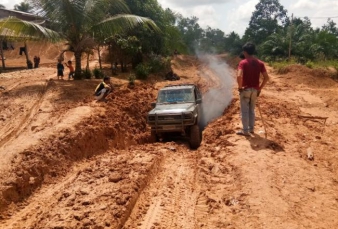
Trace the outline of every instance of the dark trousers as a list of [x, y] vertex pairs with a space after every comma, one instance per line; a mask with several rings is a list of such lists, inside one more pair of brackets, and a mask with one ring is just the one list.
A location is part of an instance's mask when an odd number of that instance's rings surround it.
[[19, 55], [22, 55], [23, 52], [26, 56], [26, 48], [24, 47], [20, 47], [20, 50]]

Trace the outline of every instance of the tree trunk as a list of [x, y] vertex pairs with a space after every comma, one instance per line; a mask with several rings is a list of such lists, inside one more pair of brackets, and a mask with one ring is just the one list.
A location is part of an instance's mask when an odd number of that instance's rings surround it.
[[82, 78], [81, 70], [82, 72], [81, 65], [81, 56], [82, 52], [80, 51], [75, 50], [74, 52], [75, 58], [75, 75], [74, 79], [77, 80], [81, 80]]
[[91, 53], [87, 52], [87, 64], [86, 69], [89, 70], [89, 62], [90, 54]]
[[27, 67], [28, 69], [32, 69], [33, 68], [33, 64], [31, 60], [29, 58], [28, 50], [27, 41], [24, 42], [25, 52]]
[[0, 50], [2, 62], [2, 69], [3, 69], [7, 68], [5, 66], [5, 62], [3, 50], [3, 40], [0, 40], [1, 44], [0, 42]]
[[102, 71], [102, 64], [100, 50], [100, 45], [98, 45], [98, 50], [97, 48], [98, 53], [99, 63], [100, 68]]
[[111, 51], [112, 48], [109, 42], [108, 46], [109, 56], [111, 67], [112, 70], [113, 68], [113, 63], [112, 50]]

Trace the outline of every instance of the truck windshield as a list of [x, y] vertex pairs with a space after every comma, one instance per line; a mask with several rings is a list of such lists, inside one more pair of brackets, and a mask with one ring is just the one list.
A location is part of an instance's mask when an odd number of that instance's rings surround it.
[[163, 90], [159, 91], [157, 102], [160, 103], [170, 103], [187, 102], [187, 103], [191, 102], [195, 102], [194, 94], [193, 89], [175, 89], [171, 90]]

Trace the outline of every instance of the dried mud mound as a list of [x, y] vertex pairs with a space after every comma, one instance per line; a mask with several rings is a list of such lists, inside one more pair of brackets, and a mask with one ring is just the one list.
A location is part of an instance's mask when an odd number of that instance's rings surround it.
[[7, 228], [94, 228], [121, 228], [124, 224], [134, 206], [139, 194], [146, 185], [150, 178], [151, 172], [155, 170], [161, 157], [161, 153], [150, 147], [138, 146], [133, 147], [129, 150], [119, 150], [108, 151], [103, 155], [98, 156], [89, 161], [85, 161], [78, 165], [60, 182], [49, 185], [49, 192], [43, 192], [37, 191], [39, 198], [32, 197], [29, 204], [23, 203], [19, 208], [12, 205], [6, 214], [11, 215], [20, 209], [20, 213], [3, 225]]
[[[98, 104], [101, 108], [89, 118], [74, 127], [64, 128], [58, 134], [53, 134], [48, 138], [40, 140], [40, 144], [25, 150], [14, 157], [11, 162], [11, 169], [3, 176], [1, 188], [0, 205], [0, 210], [4, 209], [12, 202], [19, 202], [27, 197], [38, 187], [44, 182], [48, 182], [54, 179], [58, 176], [66, 173], [74, 162], [86, 158], [105, 152], [110, 147], [114, 147], [119, 149], [123, 149], [133, 144], [147, 142], [149, 133], [146, 124], [146, 114], [149, 109], [149, 101], [153, 100], [152, 88], [147, 85], [140, 85], [131, 90], [124, 85], [122, 85], [114, 91], [108, 99], [107, 103]], [[96, 106], [96, 102], [92, 102], [91, 97], [86, 97], [77, 106], [92, 105]], [[71, 89], [65, 93], [73, 93]]]
[[[107, 104], [107, 113], [106, 120], [111, 129], [113, 127], [120, 137], [123, 136], [123, 141], [117, 142], [116, 143], [119, 148], [120, 144], [122, 148], [131, 144], [139, 143], [138, 144], [147, 142], [150, 132], [146, 123], [146, 116], [149, 110], [151, 110], [151, 102], [156, 100], [156, 94], [153, 92], [157, 90], [150, 84], [139, 84], [134, 88], [130, 89], [125, 85], [113, 92]], [[101, 123], [105, 124], [104, 122]]]
[[334, 73], [332, 71], [322, 68], [315, 69], [311, 69], [303, 65], [297, 64], [294, 65], [291, 65], [284, 68], [280, 71], [279, 70], [279, 74], [281, 74], [288, 79], [289, 82], [294, 84], [308, 86], [306, 87], [321, 88], [330, 88], [337, 83], [332, 78]]

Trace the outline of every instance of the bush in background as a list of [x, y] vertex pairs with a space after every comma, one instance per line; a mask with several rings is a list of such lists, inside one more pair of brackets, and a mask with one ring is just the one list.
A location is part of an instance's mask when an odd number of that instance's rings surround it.
[[313, 69], [314, 65], [315, 64], [311, 61], [307, 61], [305, 65], [307, 67], [311, 69]]
[[87, 79], [91, 79], [92, 77], [92, 71], [89, 70], [91, 69], [86, 69], [88, 68], [82, 70], [82, 78]]
[[142, 64], [138, 64], [135, 69], [136, 78], [139, 79], [143, 80], [147, 79], [148, 76], [150, 72], [150, 68], [146, 65], [141, 63]]
[[135, 85], [135, 80], [136, 78], [134, 74], [130, 74], [128, 78], [129, 84], [130, 85]]
[[148, 63], [147, 63], [149, 67], [150, 73], [156, 73], [161, 71], [166, 70], [170, 68], [170, 64], [171, 58], [169, 57], [165, 58], [159, 55], [153, 54], [152, 53], [149, 57], [149, 59]]
[[93, 75], [95, 79], [101, 79], [105, 76], [104, 75], [101, 69], [100, 69], [96, 67], [95, 67], [92, 72]]

